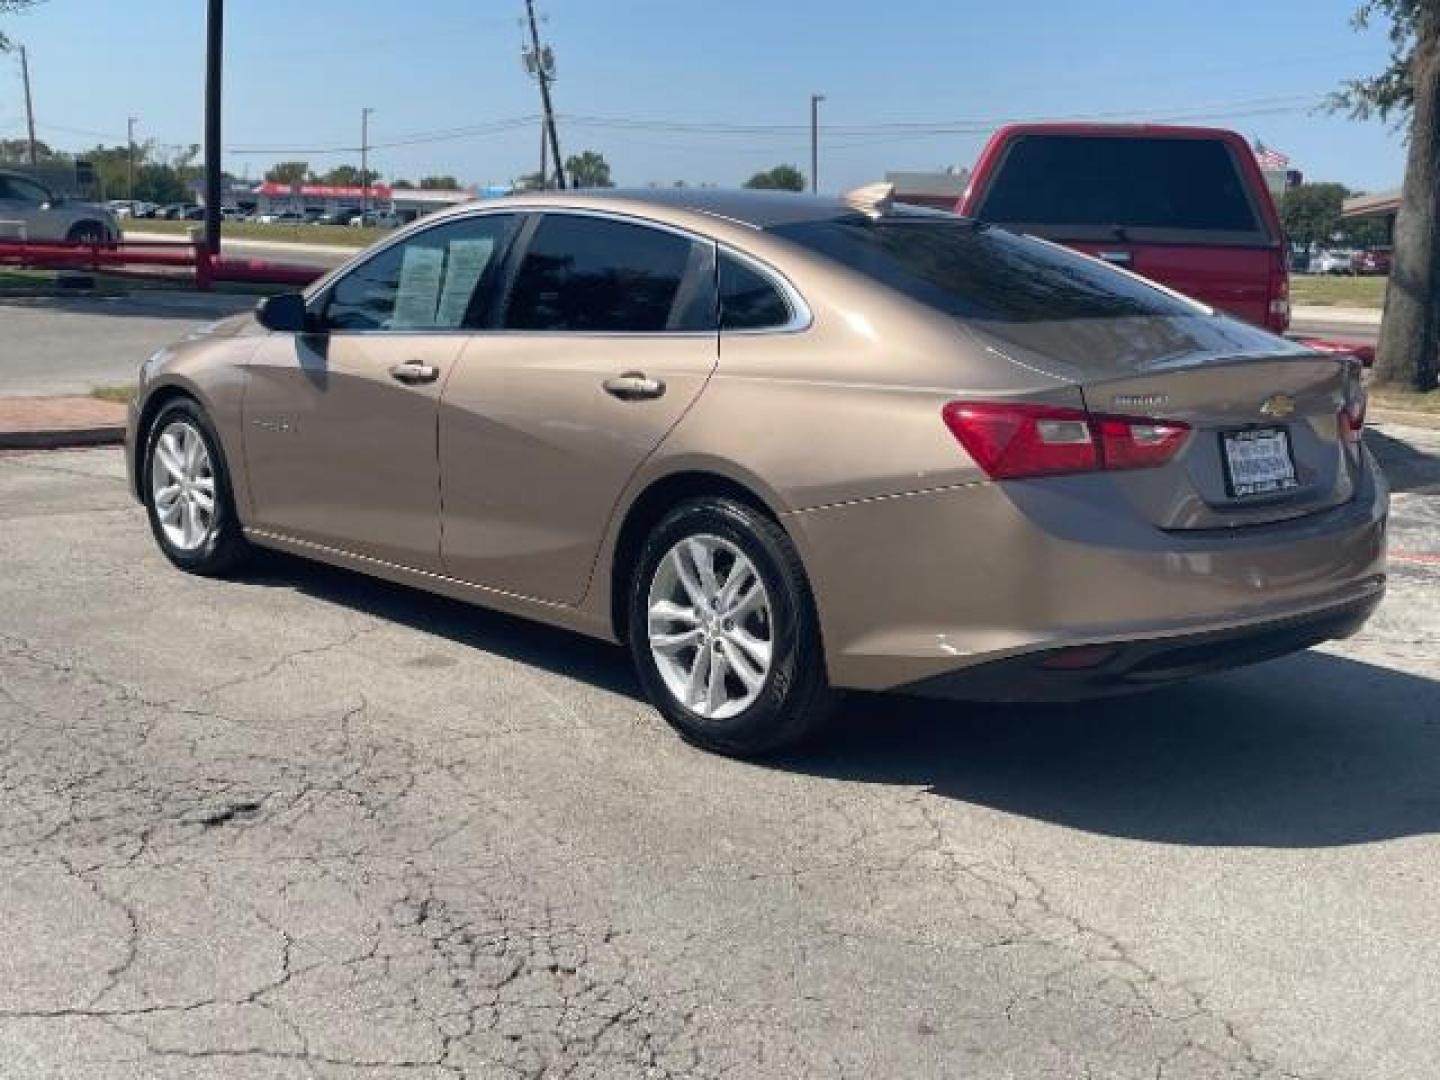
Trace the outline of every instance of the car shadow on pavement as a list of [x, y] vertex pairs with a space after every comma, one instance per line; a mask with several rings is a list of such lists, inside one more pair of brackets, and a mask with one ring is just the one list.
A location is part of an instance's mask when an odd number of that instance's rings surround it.
[[1143, 695], [1074, 705], [1010, 706], [939, 703], [879, 695], [854, 699], [825, 744], [772, 763], [788, 770], [843, 780], [925, 786], [930, 793], [1099, 834], [1180, 845], [1308, 848], [1346, 845], [1440, 832], [1440, 682], [1314, 651]]
[[[1182, 845], [1299, 848], [1339, 846], [1440, 832], [1440, 682], [1373, 665], [1313, 651], [1137, 696], [1069, 705], [993, 705], [931, 701], [894, 695], [853, 695], [817, 746], [769, 759], [764, 766], [838, 781], [919, 786], [936, 795], [1104, 835]], [[276, 553], [266, 553], [247, 580], [312, 596], [643, 702], [625, 649], [385, 581]], [[656, 738], [670, 737], [656, 718]]]
[[591, 684], [603, 690], [644, 700], [626, 651], [618, 646], [435, 594], [274, 551], [259, 551], [253, 570], [245, 575], [246, 583], [292, 589], [314, 598], [448, 639], [462, 645]]
[[1404, 492], [1440, 486], [1440, 459], [1371, 426], [1365, 433], [1365, 442], [1379, 462], [1393, 491]]

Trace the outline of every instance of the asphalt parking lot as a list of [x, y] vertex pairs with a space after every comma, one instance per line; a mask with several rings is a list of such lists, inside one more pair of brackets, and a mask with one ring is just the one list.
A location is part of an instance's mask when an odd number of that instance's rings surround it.
[[504, 1077], [1431, 1078], [1440, 1055], [1440, 838], [1440, 432], [1384, 427], [1370, 436], [1396, 475], [1391, 596], [1362, 636], [1296, 657], [1120, 703], [1026, 709], [941, 706], [880, 697], [853, 701], [829, 744], [761, 767], [707, 756], [678, 743], [640, 700], [620, 650], [358, 577], [274, 556], [237, 581], [196, 580], [169, 569], [152, 545], [114, 449], [0, 457], [0, 1076], [86, 1079]]

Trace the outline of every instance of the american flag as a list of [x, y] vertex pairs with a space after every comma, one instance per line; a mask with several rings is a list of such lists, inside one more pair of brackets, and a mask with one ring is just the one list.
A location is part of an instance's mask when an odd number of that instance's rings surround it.
[[1254, 146], [1254, 152], [1257, 162], [1263, 170], [1282, 170], [1288, 168], [1290, 159], [1287, 155], [1266, 146], [1261, 142], [1257, 140]]

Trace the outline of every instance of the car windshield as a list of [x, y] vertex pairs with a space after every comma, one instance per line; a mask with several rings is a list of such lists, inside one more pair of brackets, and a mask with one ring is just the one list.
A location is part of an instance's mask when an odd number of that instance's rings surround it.
[[1006, 322], [1026, 322], [1073, 319], [1197, 315], [1205, 310], [1100, 263], [1045, 243], [948, 215], [933, 217], [910, 215], [873, 219], [858, 214], [851, 217], [776, 225], [770, 232], [842, 264], [911, 299], [955, 317]]

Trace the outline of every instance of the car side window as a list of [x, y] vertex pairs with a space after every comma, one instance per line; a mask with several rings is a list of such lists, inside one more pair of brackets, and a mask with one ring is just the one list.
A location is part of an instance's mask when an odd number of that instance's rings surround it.
[[579, 214], [549, 213], [542, 216], [528, 244], [511, 288], [503, 326], [512, 330], [633, 333], [715, 330], [714, 245], [650, 226]]
[[0, 198], [4, 198], [37, 205], [49, 201], [50, 197], [48, 192], [40, 186], [22, 178], [21, 177], [0, 177]]
[[789, 305], [777, 286], [767, 277], [735, 257], [722, 253], [719, 264], [720, 320], [721, 330], [752, 330], [776, 328], [786, 325], [792, 316]]
[[496, 214], [463, 218], [425, 230], [383, 250], [345, 274], [330, 287], [317, 315], [320, 328], [326, 331], [399, 331], [416, 332], [482, 328], [485, 314], [485, 295], [517, 219], [513, 214]]

